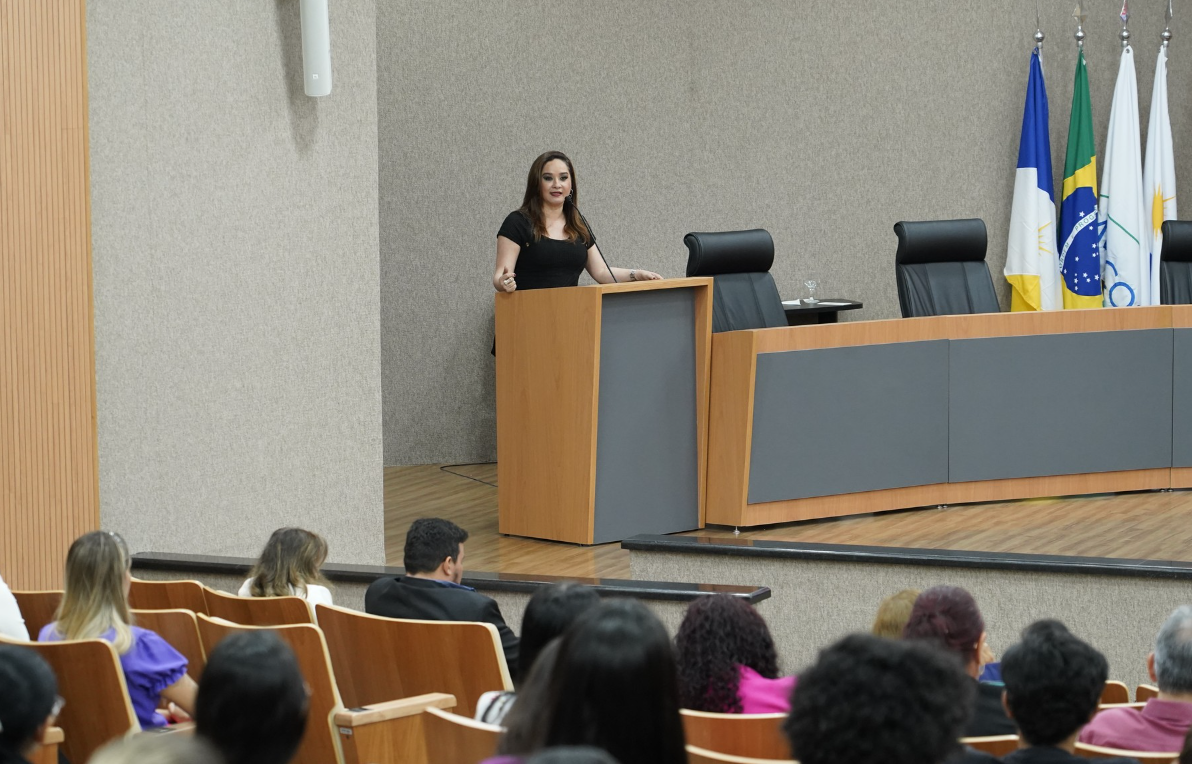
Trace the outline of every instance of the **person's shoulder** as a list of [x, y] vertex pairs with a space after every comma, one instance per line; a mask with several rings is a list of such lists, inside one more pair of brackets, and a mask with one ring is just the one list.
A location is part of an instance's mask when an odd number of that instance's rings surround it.
[[520, 209], [511, 212], [506, 216], [499, 230], [498, 235], [518, 241], [526, 238], [532, 231], [532, 224], [530, 218]]
[[61, 637], [56, 630], [56, 622], [52, 622], [42, 627], [37, 637], [38, 642], [60, 641]]
[[247, 578], [237, 592], [237, 596], [244, 597], [251, 597], [251, 587], [253, 580], [252, 578]]
[[328, 587], [318, 584], [307, 584], [305, 588], [306, 590], [306, 600], [312, 605], [318, 604], [333, 605], [333, 600], [332, 595]]

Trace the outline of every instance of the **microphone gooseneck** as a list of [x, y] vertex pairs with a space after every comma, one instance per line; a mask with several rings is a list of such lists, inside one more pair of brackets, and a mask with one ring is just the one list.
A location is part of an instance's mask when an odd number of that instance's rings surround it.
[[[573, 200], [571, 205], [584, 223], [588, 230], [589, 234], [594, 242], [594, 232], [590, 224]], [[620, 283], [616, 277], [602, 251], [597, 246], [597, 251], [608, 272], [614, 283]]]

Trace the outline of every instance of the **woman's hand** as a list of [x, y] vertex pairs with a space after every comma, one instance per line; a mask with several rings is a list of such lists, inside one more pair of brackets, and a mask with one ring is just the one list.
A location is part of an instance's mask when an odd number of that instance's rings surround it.
[[495, 290], [503, 292], [514, 292], [517, 288], [515, 273], [505, 269], [494, 275], [493, 283]]
[[660, 274], [646, 270], [637, 269], [633, 271], [633, 280], [638, 281], [660, 280], [663, 278]]

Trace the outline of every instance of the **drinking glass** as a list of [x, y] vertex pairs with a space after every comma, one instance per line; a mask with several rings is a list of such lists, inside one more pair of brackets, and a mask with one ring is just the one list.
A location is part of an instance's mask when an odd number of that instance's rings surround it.
[[805, 304], [815, 304], [819, 301], [815, 297], [815, 291], [818, 285], [816, 280], [806, 280], [803, 284], [808, 288], [810, 296], [805, 300]]

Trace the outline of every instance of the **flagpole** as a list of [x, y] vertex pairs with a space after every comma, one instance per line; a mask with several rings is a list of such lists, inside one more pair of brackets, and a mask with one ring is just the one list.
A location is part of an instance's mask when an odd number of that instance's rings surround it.
[[1122, 8], [1119, 14], [1122, 22], [1122, 27], [1119, 36], [1123, 50], [1129, 47], [1131, 34], [1128, 28], [1128, 22], [1130, 15], [1128, 8], [1128, 0], [1123, 0]]
[[1168, 0], [1165, 15], [1165, 28], [1161, 35], [1162, 42], [1161, 47], [1166, 50], [1173, 35], [1170, 28], [1170, 24], [1172, 20], [1173, 14], [1172, 0]]
[[1077, 22], [1077, 28], [1074, 35], [1078, 48], [1082, 50], [1086, 35], [1083, 29], [1083, 23], [1085, 16], [1082, 7], [1082, 0], [1078, 0], [1073, 16]]

